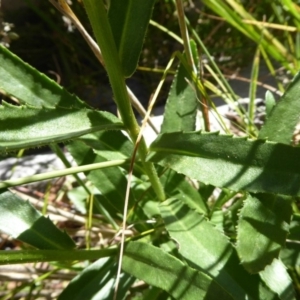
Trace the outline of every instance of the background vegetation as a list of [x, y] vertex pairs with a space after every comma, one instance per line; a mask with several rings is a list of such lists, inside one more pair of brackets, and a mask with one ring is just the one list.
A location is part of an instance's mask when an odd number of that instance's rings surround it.
[[[24, 149], [48, 145], [66, 165], [65, 171], [41, 174], [36, 176], [0, 182], [0, 230], [7, 233], [1, 236], [1, 264], [27, 263], [27, 269], [20, 268], [17, 273], [25, 272], [19, 281], [15, 274], [3, 275], [1, 299], [47, 299], [84, 299], [145, 299], [295, 299], [300, 297], [299, 284], [299, 152], [296, 126], [299, 120], [299, 52], [300, 9], [298, 1], [205, 1], [183, 1], [186, 19], [179, 13], [180, 1], [148, 1], [154, 9], [134, 75], [129, 77], [125, 70], [136, 66], [127, 59], [115, 58], [111, 36], [100, 31], [111, 27], [114, 34], [122, 31], [114, 21], [113, 8], [106, 24], [107, 17], [94, 16], [95, 0], [72, 1], [71, 8], [88, 32], [93, 33], [103, 53], [105, 68], [99, 62], [75, 26], [47, 1], [27, 2], [28, 8], [1, 14], [1, 38], [8, 51], [1, 47], [0, 74], [1, 105], [0, 112], [0, 149], [3, 157], [23, 154]], [[159, 106], [167, 102], [161, 134], [149, 148], [139, 138], [139, 128], [132, 114], [125, 88], [125, 81], [146, 108], [153, 97]], [[232, 121], [243, 139], [212, 133], [199, 134], [196, 130], [196, 105], [205, 117], [201, 129], [208, 130], [207, 104], [213, 112], [215, 97], [234, 107], [238, 120]], [[275, 85], [262, 87], [271, 91], [264, 97], [266, 109], [262, 118], [268, 120], [263, 128], [256, 123], [257, 108], [255, 104], [258, 89], [269, 76]], [[249, 82], [248, 107], [236, 106], [239, 95], [231, 89], [228, 80], [234, 78]], [[126, 244], [117, 295], [114, 291], [123, 216], [126, 220]], [[24, 184], [59, 177], [44, 190], [29, 193]], [[65, 143], [79, 167], [71, 167], [59, 145]], [[137, 31], [128, 29], [129, 38], [119, 42], [130, 49]], [[127, 183], [131, 176], [128, 214], [123, 212]], [[250, 78], [240, 78], [239, 70], [250, 65]], [[182, 28], [186, 24], [192, 42], [184, 44], [181, 39], [188, 39]], [[232, 128], [226, 127], [218, 115], [225, 134], [233, 134]], [[263, 66], [269, 71], [262, 78], [259, 71]], [[66, 88], [62, 89], [42, 74], [46, 75]], [[120, 129], [127, 131], [130, 139], [121, 134]], [[21, 199], [30, 200], [37, 210]], [[117, 105], [121, 118], [115, 118]], [[84, 102], [70, 94], [66, 90], [79, 96]], [[136, 161], [131, 157], [137, 151]], [[104, 2], [114, 5], [114, 0]], [[50, 214], [50, 220], [42, 216]], [[61, 2], [63, 10], [68, 8]], [[294, 76], [294, 82], [287, 87]], [[77, 177], [83, 171], [84, 177]]]

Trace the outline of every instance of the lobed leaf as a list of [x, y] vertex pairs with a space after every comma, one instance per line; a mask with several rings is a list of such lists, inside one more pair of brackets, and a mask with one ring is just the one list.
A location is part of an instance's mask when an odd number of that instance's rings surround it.
[[293, 196], [300, 195], [300, 163], [299, 159], [300, 155], [300, 149], [292, 146], [258, 140], [248, 140], [244, 138], [233, 138], [230, 136], [216, 134], [218, 133], [179, 132], [161, 134], [150, 146], [151, 151], [147, 159], [173, 169], [178, 172], [205, 183], [211, 184], [218, 187], [225, 187], [236, 191], [243, 190], [253, 192], [261, 192], [276, 193]]
[[151, 17], [153, 7], [155, 0], [121, 0], [123, 1], [115, 0], [110, 0], [108, 15], [109, 21], [122, 66], [124, 77], [130, 77], [135, 70], [137, 66], [148, 25]]
[[121, 129], [122, 125], [121, 121], [116, 117], [110, 113], [97, 111], [88, 109], [68, 109], [59, 107], [55, 108], [40, 108], [25, 106], [20, 107], [11, 105], [4, 102], [0, 109], [0, 129], [1, 133], [0, 140], [0, 152], [4, 152], [26, 148], [39, 146], [51, 143], [56, 143], [66, 141], [94, 131], [104, 130]]
[[148, 244], [140, 242], [131, 242], [126, 246], [123, 259], [122, 269], [126, 272], [146, 282], [151, 285], [162, 288], [176, 299], [184, 300], [219, 299], [234, 299], [226, 290], [221, 288], [213, 279], [201, 271], [197, 271], [181, 262], [180, 260], [158, 248]]
[[180, 64], [177, 71], [173, 81], [167, 101], [165, 107], [164, 117], [163, 122], [161, 128], [161, 133], [179, 131], [190, 131], [195, 130], [197, 107], [198, 105], [196, 97], [195, 92], [187, 81], [190, 77], [184, 66]]
[[284, 245], [287, 237], [290, 219], [291, 219], [292, 213], [291, 201], [281, 196], [265, 195], [258, 194], [257, 197], [249, 195], [248, 196], [240, 213], [237, 229], [237, 251], [243, 265], [249, 273], [255, 273], [264, 270], [267, 265], [271, 264], [272, 261], [279, 256], [279, 252]]
[[291, 144], [293, 135], [297, 124], [299, 123], [300, 112], [300, 103], [299, 99], [300, 91], [300, 71], [294, 78], [281, 98], [277, 104], [272, 110], [269, 115], [266, 122], [260, 131], [259, 136], [260, 139], [265, 139], [286, 144]]
[[225, 290], [235, 299], [244, 299], [248, 297], [259, 300], [262, 292], [268, 298], [268, 291], [259, 286], [259, 277], [248, 274], [240, 265], [236, 254], [233, 247], [225, 235], [205, 219], [205, 217], [190, 209], [180, 201], [176, 199], [168, 199], [162, 203], [160, 207], [162, 216], [165, 223], [166, 228], [172, 239], [178, 243], [179, 252], [192, 268], [206, 272]]
[[6, 48], [0, 45], [0, 89], [17, 98], [22, 104], [26, 104], [38, 107], [53, 107], [58, 106], [68, 108], [81, 108], [87, 105], [75, 96], [69, 93], [55, 82], [26, 63], [12, 53]]
[[18, 196], [7, 190], [2, 190], [0, 193], [0, 230], [5, 232], [15, 238], [40, 249], [71, 249], [75, 247], [75, 243], [73, 241], [66, 233], [59, 230], [49, 219], [45, 217], [33, 207], [30, 203], [23, 200]]

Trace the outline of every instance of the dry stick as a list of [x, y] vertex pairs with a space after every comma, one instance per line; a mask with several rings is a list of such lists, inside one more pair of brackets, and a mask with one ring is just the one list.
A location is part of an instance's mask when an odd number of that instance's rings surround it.
[[125, 201], [123, 215], [122, 232], [121, 236], [120, 249], [117, 274], [115, 286], [114, 300], [116, 299], [119, 284], [122, 265], [123, 254], [124, 252], [125, 235], [126, 221], [128, 210], [128, 206], [130, 190], [132, 174], [137, 151], [143, 132], [147, 123], [147, 120], [150, 116], [152, 110], [165, 79], [171, 67], [174, 60], [175, 56], [172, 56], [165, 70], [157, 88], [153, 96], [150, 100], [147, 112], [141, 126], [139, 134], [136, 141], [132, 157], [130, 164], [130, 167], [128, 175], [128, 179], [127, 183]]
[[[89, 34], [85, 29], [79, 20], [65, 1], [66, 0], [58, 0], [58, 2], [55, 0], [49, 0], [52, 5], [65, 16], [70, 19], [81, 34], [89, 46], [100, 63], [105, 67], [105, 63], [102, 56], [101, 51], [98, 45]], [[144, 119], [146, 115], [146, 111], [142, 105], [128, 86], [126, 86], [129, 97], [133, 106]], [[148, 120], [149, 124], [154, 131], [154, 132], [158, 134], [158, 130], [150, 118]]]
[[[281, 91], [274, 87], [270, 85], [264, 83], [260, 81], [256, 81], [256, 84], [266, 89], [267, 90], [269, 90], [274, 93], [280, 96], [284, 95], [283, 94]], [[241, 81], [249, 83], [252, 81], [248, 78], [240, 76], [236, 76], [228, 75], [224, 74], [224, 78], [225, 77], [232, 80], [233, 80]]]

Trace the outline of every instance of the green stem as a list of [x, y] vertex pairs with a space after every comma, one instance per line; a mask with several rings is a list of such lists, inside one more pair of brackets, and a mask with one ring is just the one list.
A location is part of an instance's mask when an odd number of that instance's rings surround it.
[[[133, 142], [136, 142], [140, 129], [133, 112], [128, 95], [126, 87], [120, 60], [108, 20], [106, 10], [103, 1], [95, 0], [83, 0], [87, 13], [93, 29], [96, 40], [101, 50], [105, 65], [112, 88], [114, 96], [114, 99], [116, 103], [123, 122]], [[145, 170], [148, 176], [154, 190], [158, 198], [162, 201], [165, 199], [165, 196], [163, 188], [160, 182], [153, 164], [145, 161], [148, 150], [144, 140], [142, 137], [138, 150], [139, 155], [144, 165]]]
[[107, 257], [115, 255], [118, 253], [118, 248], [110, 248], [112, 249], [92, 250], [31, 250], [1, 251], [0, 256], [0, 265], [7, 264], [15, 264], [33, 262], [61, 261], [91, 260], [98, 259], [102, 257]]
[[[105, 208], [99, 201], [95, 201], [95, 205], [108, 221], [113, 227], [116, 231], [119, 227], [118, 225]], [[59, 157], [65, 166], [67, 168], [71, 168], [72, 166], [70, 162], [68, 160], [63, 152], [57, 144], [51, 144], [50, 147], [55, 154]], [[91, 197], [92, 193], [83, 181], [78, 175], [77, 173], [72, 174], [80, 186], [84, 189], [86, 193]]]
[[76, 167], [67, 168], [62, 170], [53, 171], [41, 174], [38, 174], [17, 179], [13, 179], [0, 182], [0, 189], [26, 184], [39, 181], [46, 180], [58, 177], [65, 176], [77, 173], [90, 171], [102, 168], [106, 168], [116, 166], [120, 166], [126, 163], [128, 163], [128, 160], [115, 160], [111, 161], [91, 164], [82, 166]]
[[192, 53], [189, 42], [189, 37], [185, 21], [185, 18], [183, 5], [181, 0], [176, 0], [176, 6], [178, 15], [178, 19], [181, 33], [182, 41], [183, 39], [184, 48], [187, 58], [188, 63], [195, 73], [197, 73], [193, 58]]
[[[58, 157], [63, 163], [66, 168], [71, 168], [72, 166], [71, 164], [65, 156], [63, 152], [57, 144], [50, 144], [50, 147], [51, 149]], [[79, 185], [83, 187], [83, 188], [86, 192], [86, 193], [90, 195], [91, 194], [89, 190], [86, 186], [85, 184], [78, 175], [79, 174], [75, 173], [73, 175]]]
[[[197, 74], [197, 68], [194, 61], [191, 48], [189, 36], [186, 24], [184, 10], [182, 2], [182, 0], [176, 0], [176, 6], [178, 14], [178, 18], [181, 34], [181, 36], [183, 40], [184, 48], [189, 66], [190, 66], [195, 74]], [[205, 90], [204, 88], [204, 93], [200, 93], [195, 82], [194, 82], [197, 98], [201, 100], [201, 105], [200, 105], [204, 121], [204, 127], [206, 131], [210, 131], [210, 127], [209, 116], [207, 101], [207, 95]]]

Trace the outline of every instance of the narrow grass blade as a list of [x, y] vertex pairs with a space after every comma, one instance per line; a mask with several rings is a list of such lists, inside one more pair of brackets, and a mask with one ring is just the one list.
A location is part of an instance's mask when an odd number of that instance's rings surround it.
[[236, 191], [245, 190], [243, 191], [277, 193], [290, 196], [300, 195], [300, 163], [299, 159], [300, 153], [300, 148], [296, 148], [291, 146], [258, 140], [255, 141], [244, 138], [234, 138], [229, 136], [212, 133], [187, 132], [187, 133], [176, 132], [162, 134], [154, 141], [150, 147], [151, 152], [148, 157], [149, 160], [171, 168], [178, 172], [205, 183], [220, 187], [225, 187]]
[[259, 73], [260, 54], [260, 50], [259, 47], [258, 47], [254, 56], [254, 58], [252, 66], [249, 93], [249, 105], [248, 112], [249, 122], [247, 130], [249, 135], [254, 132], [255, 132], [254, 120], [255, 116], [255, 108], [256, 110], [255, 104], [257, 85], [257, 81]]
[[293, 73], [296, 71], [289, 65], [289, 61], [293, 61], [293, 58], [290, 54], [287, 48], [264, 26], [264, 22], [258, 22], [244, 7], [240, 2], [233, 0], [220, 1], [216, 0], [203, 0], [203, 3], [206, 5], [216, 13], [225, 19], [229, 23], [245, 35], [261, 46], [275, 59], [279, 61], [288, 69]]

